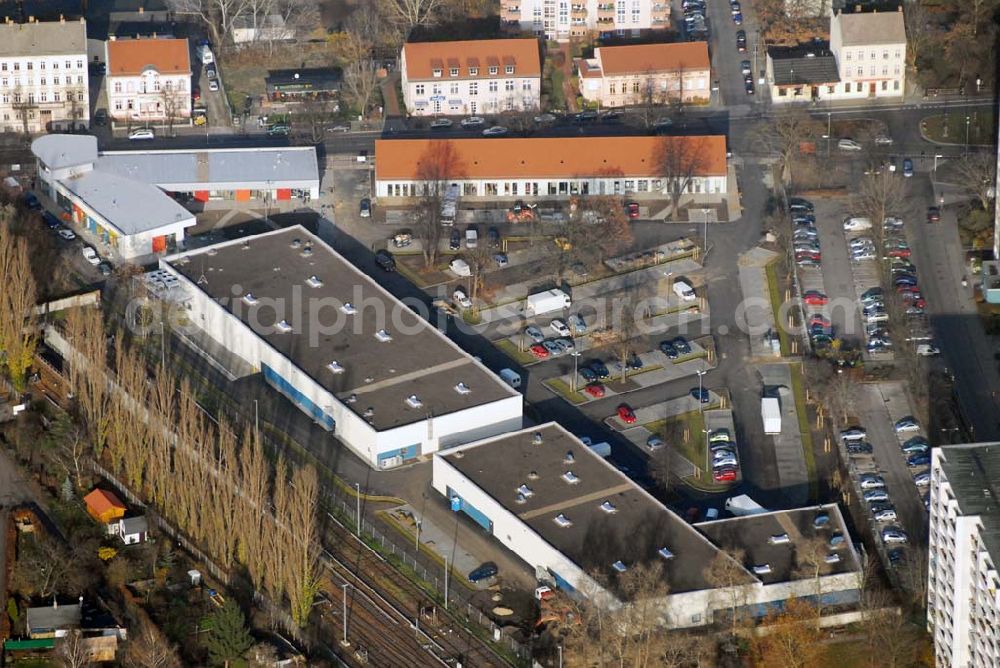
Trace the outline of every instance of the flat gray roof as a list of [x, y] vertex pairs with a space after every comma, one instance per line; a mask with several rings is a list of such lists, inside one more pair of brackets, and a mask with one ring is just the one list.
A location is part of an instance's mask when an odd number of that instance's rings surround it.
[[96, 161], [98, 153], [97, 139], [94, 135], [76, 134], [72, 135], [60, 134], [52, 134], [39, 137], [32, 142], [31, 147], [32, 152], [45, 165], [53, 170], [90, 164]]
[[951, 487], [962, 513], [967, 516], [979, 516], [983, 525], [982, 538], [994, 560], [1000, 559], [1000, 478], [1000, 442], [942, 446], [937, 448], [941, 468]]
[[61, 183], [125, 235], [133, 235], [154, 230], [167, 225], [187, 222], [193, 226], [196, 217], [157, 187], [144, 182], [101, 171], [93, 170], [61, 181]]
[[155, 184], [167, 190], [185, 190], [200, 185], [214, 189], [255, 189], [285, 183], [299, 183], [302, 187], [319, 185], [319, 175], [317, 158], [314, 147], [263, 147], [258, 148], [144, 151], [117, 151], [101, 153], [95, 168], [122, 176]]
[[[601, 572], [614, 584], [617, 574], [611, 565], [620, 560], [627, 566], [661, 560], [671, 594], [710, 588], [703, 572], [718, 552], [717, 548], [694, 528], [651, 496], [558, 424], [549, 424], [494, 438], [440, 454], [446, 461], [586, 572]], [[523, 484], [532, 492], [522, 503], [518, 503], [518, 488]], [[663, 547], [675, 555], [672, 559], [664, 559], [657, 553]], [[560, 515], [572, 522], [571, 526], [561, 527], [555, 520]], [[562, 476], [571, 471], [578, 481], [571, 484]], [[601, 508], [605, 501], [613, 506], [614, 513]], [[541, 434], [541, 445], [534, 442], [534, 433]], [[573, 461], [567, 462], [570, 451]]]
[[[860, 570], [842, 515], [836, 503], [821, 506], [785, 510], [699, 523], [694, 525], [717, 545], [731, 554], [742, 550], [745, 555], [744, 564], [748, 567], [770, 565], [771, 572], [756, 576], [766, 584], [813, 577], [813, 567], [805, 561], [805, 555], [812, 551], [812, 544], [816, 545], [813, 555], [823, 558], [830, 554], [838, 554], [841, 561], [831, 564], [821, 563], [820, 575], [829, 575]], [[835, 549], [829, 546], [830, 539], [836, 532], [844, 537], [844, 542]], [[816, 528], [813, 521], [821, 514], [826, 514], [830, 520], [824, 527]], [[788, 535], [789, 543], [771, 544], [770, 537]]]
[[85, 56], [87, 52], [86, 23], [80, 20], [67, 20], [19, 24], [15, 23], [0, 23], [0, 58], [24, 58], [33, 56], [62, 55]]
[[[303, 227], [297, 226], [174, 256], [163, 260], [212, 298], [218, 300], [268, 344], [360, 415], [371, 409], [370, 424], [381, 431], [508, 398], [518, 394], [427, 322]], [[275, 324], [285, 319], [293, 329], [286, 333], [276, 331]], [[345, 303], [356, 305], [357, 313], [348, 316], [339, 309]], [[383, 343], [375, 335], [385, 329], [392, 339]], [[260, 303], [249, 306], [243, 298], [249, 293]], [[344, 371], [335, 374], [327, 366], [335, 361]], [[416, 395], [421, 405], [409, 406], [406, 398]], [[322, 282], [314, 288], [307, 281], [314, 276]], [[460, 382], [470, 391], [461, 393], [455, 389]], [[302, 254], [307, 243], [312, 250], [308, 258]], [[284, 314], [271, 306], [285, 304]], [[319, 317], [309, 318], [311, 308]]]

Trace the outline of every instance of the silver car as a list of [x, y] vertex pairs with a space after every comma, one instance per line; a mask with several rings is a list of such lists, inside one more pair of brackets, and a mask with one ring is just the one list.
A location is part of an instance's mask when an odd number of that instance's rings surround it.
[[533, 326], [529, 326], [524, 330], [524, 334], [534, 343], [542, 343], [545, 339], [544, 335], [541, 330], [537, 327]]
[[889, 494], [883, 489], [874, 489], [863, 492], [863, 498], [865, 502], [874, 502], [889, 501]]
[[881, 489], [885, 487], [885, 483], [882, 477], [878, 476], [872, 476], [860, 479], [860, 486], [862, 490]]
[[893, 521], [897, 519], [897, 515], [895, 510], [891, 508], [885, 508], [874, 512], [874, 519], [879, 522], [889, 521]]

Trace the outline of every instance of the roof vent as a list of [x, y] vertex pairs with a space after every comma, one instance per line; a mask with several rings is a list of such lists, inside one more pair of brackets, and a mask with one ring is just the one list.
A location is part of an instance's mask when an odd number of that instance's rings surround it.
[[543, 442], [543, 438], [541, 432], [536, 432], [533, 434], [532, 441], [533, 445], [541, 445]]
[[533, 470], [529, 472], [527, 476], [529, 480], [535, 480], [539, 478], [538, 472]]
[[516, 503], [519, 504], [525, 504], [527, 499], [526, 498], [523, 494], [518, 493], [516, 497]]
[[312, 275], [305, 281], [309, 286], [313, 288], [318, 288], [322, 287], [324, 283], [318, 276]]
[[560, 513], [554, 518], [554, 522], [561, 528], [568, 528], [572, 526], [573, 522], [567, 518], [564, 514]]
[[344, 314], [351, 315], [356, 314], [357, 310], [351, 302], [346, 302], [339, 308]]
[[567, 483], [572, 484], [576, 484], [579, 482], [579, 478], [571, 471], [567, 471], [561, 476]]
[[285, 320], [282, 320], [276, 324], [275, 327], [280, 333], [288, 333], [292, 331], [291, 325]]
[[532, 489], [523, 484], [517, 488], [518, 495], [522, 495], [527, 498], [530, 498], [534, 493]]
[[357, 395], [352, 393], [352, 394], [348, 396], [346, 400], [348, 404], [353, 404], [357, 402]]
[[375, 336], [379, 341], [383, 343], [392, 341], [392, 337], [387, 330], [381, 329], [376, 332]]
[[664, 559], [668, 560], [673, 559], [675, 555], [666, 547], [663, 547], [658, 550], [658, 554]]
[[363, 413], [363, 417], [366, 419], [370, 419], [374, 417], [375, 412], [373, 407], [367, 407]]
[[206, 251], [206, 255], [213, 256], [217, 255], [218, 251], [216, 248], [211, 248]]
[[459, 382], [454, 388], [457, 393], [461, 395], [466, 395], [471, 393], [471, 389], [463, 382]]
[[344, 372], [345, 368], [335, 360], [327, 365], [327, 367], [332, 373], [336, 374], [340, 374]]
[[411, 395], [406, 399], [406, 403], [413, 408], [418, 408], [422, 407], [422, 403], [416, 395]]
[[303, 257], [309, 257], [311, 256], [313, 252], [311, 247], [312, 246], [308, 244], [303, 247], [303, 248], [300, 254]]
[[574, 454], [572, 450], [568, 450], [564, 458], [564, 464], [571, 464], [575, 462], [575, 458]]
[[301, 240], [298, 238], [294, 238], [290, 245], [292, 249], [296, 249], [300, 248], [302, 244]]
[[242, 246], [241, 245], [242, 250], [248, 250], [250, 247], [250, 243], [249, 239], [243, 241]]
[[253, 293], [248, 292], [247, 294], [243, 296], [242, 301], [249, 306], [253, 306], [259, 303], [259, 299], [252, 294]]
[[600, 506], [601, 510], [609, 514], [617, 512], [617, 508], [609, 501], [604, 501]]
[[620, 559], [611, 565], [614, 570], [620, 573], [624, 573], [627, 569], [627, 567]]

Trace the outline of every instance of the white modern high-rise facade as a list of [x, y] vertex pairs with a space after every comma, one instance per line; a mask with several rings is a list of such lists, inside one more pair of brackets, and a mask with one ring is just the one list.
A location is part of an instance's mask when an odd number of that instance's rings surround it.
[[514, 31], [529, 31], [548, 40], [567, 41], [572, 38], [583, 38], [594, 35], [611, 35], [636, 37], [653, 30], [664, 30], [670, 26], [670, 0], [501, 0], [501, 26]]
[[1000, 493], [1000, 443], [980, 443], [936, 448], [932, 451], [930, 509], [927, 623], [933, 637], [937, 666], [957, 668], [994, 668], [1000, 664], [1000, 649], [998, 645], [998, 618], [1000, 581], [995, 564], [1000, 554], [1000, 505], [997, 498]]

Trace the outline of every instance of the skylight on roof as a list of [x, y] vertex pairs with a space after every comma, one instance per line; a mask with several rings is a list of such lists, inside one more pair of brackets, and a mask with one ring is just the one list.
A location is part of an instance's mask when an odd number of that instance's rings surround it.
[[569, 528], [574, 523], [561, 513], [554, 517], [554, 521], [559, 527], [564, 528]]
[[344, 372], [345, 368], [335, 360], [327, 364], [327, 368], [333, 373], [336, 374], [340, 374]]
[[392, 341], [392, 337], [387, 330], [381, 329], [376, 332], [375, 336], [379, 341], [383, 343]]
[[611, 565], [616, 571], [620, 573], [624, 573], [627, 569], [627, 567], [622, 561], [618, 560]]
[[259, 303], [259, 299], [252, 294], [253, 293], [248, 292], [243, 296], [242, 301], [246, 304], [250, 306], [255, 305]]
[[351, 302], [346, 302], [340, 307], [340, 311], [348, 315], [354, 315], [357, 311]]
[[613, 513], [617, 512], [617, 508], [609, 501], [604, 501], [600, 506], [601, 510], [607, 513]]
[[561, 476], [567, 483], [572, 484], [576, 484], [579, 482], [579, 478], [572, 471], [568, 471]]
[[534, 493], [532, 489], [527, 486], [523, 484], [517, 488], [517, 492], [527, 498], [531, 497]]
[[658, 554], [664, 559], [668, 560], [673, 559], [675, 555], [666, 547], [663, 547], [658, 550]]
[[286, 320], [282, 320], [275, 325], [276, 330], [281, 333], [288, 333], [292, 331], [292, 327]]
[[459, 382], [454, 388], [457, 393], [461, 395], [466, 395], [471, 393], [471, 389], [463, 382]]
[[415, 408], [419, 408], [423, 405], [419, 398], [415, 395], [410, 395], [406, 400], [406, 402], [410, 407]]
[[323, 281], [318, 277], [312, 274], [306, 281], [307, 285], [313, 288], [318, 288], [323, 286]]

